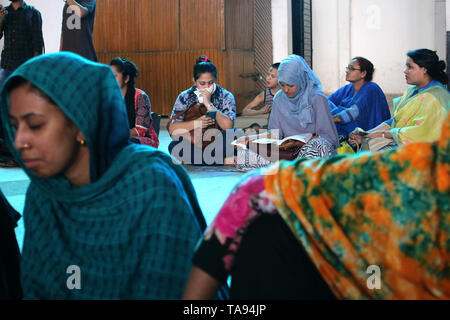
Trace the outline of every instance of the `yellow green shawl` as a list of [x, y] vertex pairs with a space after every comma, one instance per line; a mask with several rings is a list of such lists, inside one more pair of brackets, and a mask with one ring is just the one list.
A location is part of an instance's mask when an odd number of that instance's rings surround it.
[[435, 85], [413, 96], [416, 86], [410, 87], [402, 97], [394, 99], [394, 120], [392, 124], [391, 131], [395, 142], [400, 146], [408, 143], [426, 141], [434, 141], [440, 138], [442, 124], [450, 105], [450, 95], [448, 91], [440, 85]]

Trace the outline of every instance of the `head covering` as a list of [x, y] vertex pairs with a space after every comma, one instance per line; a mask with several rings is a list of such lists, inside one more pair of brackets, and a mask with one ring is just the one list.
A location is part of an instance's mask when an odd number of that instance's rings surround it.
[[[63, 112], [80, 130], [83, 134], [90, 150], [90, 174], [92, 182], [98, 180], [109, 167], [117, 154], [128, 144], [129, 135], [128, 122], [125, 105], [117, 82], [108, 66], [92, 62], [69, 52], [41, 56], [24, 64], [18, 69], [6, 80], [3, 88], [7, 87], [13, 77], [22, 77], [29, 81], [50, 97]], [[0, 97], [2, 105], [2, 118], [4, 122], [9, 118], [9, 109], [8, 92], [4, 89]], [[13, 132], [8, 121], [4, 124], [11, 148], [14, 140]], [[20, 159], [20, 154], [13, 149], [14, 158]]]
[[[65, 177], [39, 178], [30, 171], [25, 169], [31, 180], [27, 193], [24, 213], [25, 235], [21, 260], [22, 284], [25, 298], [36, 299], [180, 299], [190, 268], [190, 259], [205, 223], [190, 179], [182, 166], [174, 163], [169, 155], [148, 146], [128, 144], [129, 132], [126, 110], [119, 86], [109, 66], [95, 63], [70, 53], [57, 53], [37, 57], [22, 65], [7, 81], [1, 92], [0, 110], [8, 144], [23, 167], [19, 152], [13, 150], [14, 136], [9, 120], [9, 103], [6, 88], [13, 77], [20, 76], [28, 80], [49, 96], [83, 133], [90, 151], [92, 183], [79, 188], [72, 187]], [[81, 290], [71, 289], [74, 270], [79, 270]]]
[[287, 115], [298, 119], [301, 127], [305, 128], [311, 121], [311, 114], [308, 112], [302, 112], [306, 107], [311, 105], [314, 96], [318, 94], [325, 96], [321, 90], [321, 84], [319, 80], [303, 58], [297, 55], [291, 55], [284, 59], [283, 59], [278, 69], [278, 82], [290, 85], [297, 85], [298, 89], [295, 96], [292, 98], [287, 97], [285, 93], [281, 90], [277, 93], [278, 97], [286, 107], [284, 111]]

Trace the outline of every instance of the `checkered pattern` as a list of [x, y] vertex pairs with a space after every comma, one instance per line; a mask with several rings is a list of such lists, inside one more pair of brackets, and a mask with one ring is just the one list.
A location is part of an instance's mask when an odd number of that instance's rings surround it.
[[2, 68], [10, 71], [14, 70], [24, 62], [33, 57], [36, 52], [41, 54], [43, 50], [42, 20], [40, 12], [33, 7], [28, 5], [24, 2], [22, 6], [16, 11], [10, 6], [6, 7], [8, 13], [5, 17], [2, 26], [1, 31], [4, 35], [4, 48], [2, 52], [1, 63]]
[[[94, 182], [81, 188], [72, 188], [66, 179], [59, 177], [41, 179], [28, 172], [32, 182], [27, 192], [24, 214], [25, 233], [21, 268], [25, 299], [180, 299], [190, 269], [193, 250], [201, 235], [199, 220], [202, 216], [193, 187], [185, 170], [179, 165], [175, 165], [169, 156], [155, 149], [135, 144], [128, 145], [128, 122], [123, 98], [114, 76], [108, 66], [93, 63], [69, 53], [58, 53], [41, 56], [28, 62], [17, 70], [11, 77], [19, 75], [29, 80], [50, 96], [63, 111], [84, 132], [94, 164], [109, 163]], [[72, 275], [65, 272], [70, 265], [79, 266], [81, 273], [81, 290], [69, 290], [66, 281]], [[3, 90], [1, 104], [2, 117], [7, 114], [9, 108], [6, 94]], [[10, 124], [4, 120], [9, 145], [14, 142]]]

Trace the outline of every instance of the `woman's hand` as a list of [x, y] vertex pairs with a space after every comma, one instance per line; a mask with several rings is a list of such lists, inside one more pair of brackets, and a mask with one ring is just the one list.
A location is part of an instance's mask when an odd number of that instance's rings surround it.
[[209, 89], [204, 89], [200, 90], [200, 97], [204, 98], [203, 99], [203, 104], [207, 107], [209, 107], [211, 103], [211, 96], [212, 94]]
[[335, 115], [334, 117], [333, 115], [333, 121], [336, 123], [341, 123], [342, 121], [341, 117], [339, 115]]
[[236, 144], [238, 144], [237, 148], [240, 149], [244, 149], [246, 148], [242, 147], [242, 145], [246, 146], [247, 149], [248, 147], [248, 145], [250, 140], [249, 136], [242, 136], [236, 140]]
[[349, 144], [355, 147], [358, 145], [360, 145], [362, 142], [363, 137], [359, 135], [352, 133], [350, 133], [349, 136], [349, 141], [348, 139]]
[[4, 18], [8, 13], [8, 12], [1, 4], [0, 6], [0, 23], [2, 23], [4, 19]]
[[206, 117], [206, 115], [205, 115], [195, 120], [194, 125], [194, 129], [197, 129], [202, 128], [202, 129], [206, 128], [211, 125], [213, 125], [215, 124], [215, 120], [210, 118], [211, 117]]
[[136, 137], [140, 135], [139, 134], [136, 128], [135, 127], [130, 129], [130, 134], [132, 137]]

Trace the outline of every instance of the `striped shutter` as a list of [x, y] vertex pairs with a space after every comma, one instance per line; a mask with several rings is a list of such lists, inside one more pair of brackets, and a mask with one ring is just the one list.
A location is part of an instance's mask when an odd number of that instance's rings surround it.
[[303, 56], [304, 58], [312, 68], [313, 64], [313, 58], [312, 27], [312, 3], [311, 5], [312, 0], [303, 0], [303, 7], [304, 9], [303, 14], [304, 22], [303, 20], [304, 30], [303, 34], [304, 36], [303, 40], [304, 44], [304, 49]]
[[292, 13], [293, 53], [302, 56], [307, 61], [310, 66], [312, 66], [312, 60], [313, 56], [312, 47], [312, 9], [311, 0], [292, 0]]
[[256, 88], [258, 92], [263, 90], [265, 87], [265, 77], [267, 74], [269, 68], [273, 63], [273, 53], [272, 30], [272, 15], [271, 0], [254, 0], [254, 50], [255, 57], [254, 61], [255, 73], [260, 74], [260, 78], [256, 82]]

